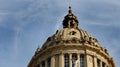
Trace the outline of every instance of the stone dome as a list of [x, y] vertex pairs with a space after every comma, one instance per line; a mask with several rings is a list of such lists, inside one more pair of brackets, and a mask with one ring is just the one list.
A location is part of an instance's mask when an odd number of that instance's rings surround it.
[[113, 60], [109, 55], [107, 51], [107, 49], [100, 47], [102, 46], [98, 43], [97, 39], [88, 34], [85, 30], [80, 29], [78, 26], [78, 22], [77, 18], [72, 12], [71, 7], [69, 7], [69, 13], [64, 17], [63, 24], [63, 29], [55, 31], [57, 32], [48, 38], [41, 48], [38, 47], [28, 66], [29, 67], [72, 67], [76, 65], [74, 62], [78, 61], [78, 67], [102, 67], [115, 67], [114, 61]]
[[87, 43], [92, 45], [96, 47], [101, 47], [98, 42], [96, 38], [94, 38], [87, 33], [87, 32], [83, 30], [78, 27], [78, 23], [79, 23], [76, 16], [72, 13], [71, 7], [69, 7], [69, 9], [68, 14], [64, 17], [63, 24], [63, 29], [59, 30], [57, 30], [55, 34], [47, 39], [47, 40], [44, 44], [41, 49], [44, 49], [51, 46], [54, 46], [55, 42], [56, 43], [59, 45], [58, 43], [62, 43], [60, 44], [65, 43], [71, 43], [69, 42], [76, 43], [80, 43], [78, 44], [83, 43]]
[[49, 47], [56, 45], [54, 44], [60, 45], [58, 44], [71, 43], [80, 44], [87, 43], [95, 47], [97, 47], [101, 48], [101, 47], [98, 42], [96, 38], [91, 37], [87, 32], [81, 29], [67, 28], [65, 28], [61, 30], [57, 30], [55, 34], [47, 39], [47, 40], [44, 44], [41, 49], [45, 49]]

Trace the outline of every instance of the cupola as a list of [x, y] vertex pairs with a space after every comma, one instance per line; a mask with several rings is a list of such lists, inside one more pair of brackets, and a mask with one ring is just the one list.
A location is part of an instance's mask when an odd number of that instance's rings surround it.
[[72, 13], [71, 6], [69, 6], [69, 10], [67, 15], [64, 17], [63, 24], [63, 28], [78, 28], [78, 21], [76, 16]]

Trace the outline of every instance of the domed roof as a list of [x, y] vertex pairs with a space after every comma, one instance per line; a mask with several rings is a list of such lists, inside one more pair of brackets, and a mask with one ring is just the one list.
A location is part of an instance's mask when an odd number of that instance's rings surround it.
[[55, 34], [47, 39], [47, 40], [44, 44], [41, 49], [46, 49], [48, 47], [52, 47], [50, 46], [65, 44], [65, 43], [68, 44], [75, 43], [76, 44], [80, 44], [87, 43], [91, 45], [96, 47], [100, 47], [101, 49], [101, 47], [98, 42], [96, 38], [91, 37], [87, 32], [81, 29], [67, 28], [65, 28], [61, 30], [57, 30]]
[[97, 40], [97, 39], [94, 38], [90, 36], [87, 32], [83, 30], [78, 28], [78, 22], [77, 18], [72, 12], [71, 7], [69, 7], [69, 13], [64, 17], [63, 24], [63, 29], [59, 30], [57, 30], [55, 34], [47, 39], [47, 40], [44, 44], [41, 49], [44, 49], [51, 46], [58, 45], [61, 43], [61, 44], [66, 43], [72, 43], [70, 42], [75, 43], [79, 43], [79, 44], [83, 43], [87, 43], [97, 47], [101, 47], [100, 46]]
[[[108, 53], [107, 50], [107, 49], [102, 48], [98, 42], [97, 39], [89, 35], [86, 31], [79, 28], [78, 27], [78, 22], [77, 18], [72, 12], [71, 7], [69, 7], [69, 12], [65, 17], [63, 21], [63, 29], [59, 30], [57, 30], [55, 34], [53, 36], [49, 37], [48, 37], [47, 41], [43, 44], [42, 48], [40, 48], [38, 47], [36, 51], [34, 56], [32, 57], [32, 61], [31, 59], [29, 66], [31, 67], [30, 65], [35, 66], [34, 64], [38, 65], [38, 64], [42, 64], [41, 62], [45, 61], [50, 58], [51, 58], [51, 60], [58, 63], [59, 62], [58, 58], [59, 56], [59, 59], [63, 59], [63, 57], [61, 57], [66, 55], [64, 54], [68, 54], [70, 55], [71, 53], [71, 57], [73, 54], [79, 54], [77, 55], [76, 56], [76, 57], [81, 54], [81, 55], [85, 55], [88, 60], [91, 59], [89, 60], [93, 59], [97, 59], [101, 61], [101, 59], [103, 64], [104, 60], [106, 64], [109, 64], [105, 61], [110, 62], [109, 65], [115, 67], [113, 60], [113, 59], [110, 58]], [[97, 61], [98, 60], [93, 61], [96, 63]], [[89, 62], [87, 61], [86, 61], [84, 62]], [[63, 60], [59, 60], [61, 61]], [[62, 65], [61, 63], [60, 65]], [[54, 66], [56, 67], [56, 65]], [[91, 66], [93, 66], [92, 64]], [[37, 60], [37, 63], [36, 62]]]

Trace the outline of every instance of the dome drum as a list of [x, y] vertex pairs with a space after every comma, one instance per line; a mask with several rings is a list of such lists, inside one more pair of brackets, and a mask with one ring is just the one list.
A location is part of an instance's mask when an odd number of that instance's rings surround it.
[[[89, 46], [86, 44], [76, 45], [78, 44], [63, 44], [65, 45], [60, 45], [52, 46], [42, 51], [40, 51], [36, 56], [35, 55], [33, 59], [35, 60], [40, 64], [42, 63], [40, 62], [47, 60], [45, 59], [51, 58], [55, 56], [57, 58], [57, 59], [53, 58], [55, 59], [55, 62], [58, 62], [58, 65], [59, 63], [59, 61], [56, 61], [58, 60], [56, 59], [60, 60], [59, 59], [60, 54], [61, 55], [65, 56], [63, 55], [67, 54], [71, 54], [84, 55], [86, 59], [90, 60], [89, 61], [85, 60], [85, 64], [86, 63], [90, 64], [88, 63], [91, 62], [91, 66], [89, 67], [93, 67], [93, 63], [97, 63], [97, 59], [104, 63], [108, 66], [109, 66], [108, 60], [111, 64], [112, 63], [111, 59], [112, 60], [109, 56], [110, 55], [108, 55], [104, 52], [98, 48]], [[63, 61], [65, 61], [64, 58], [64, 56], [62, 62]], [[66, 63], [62, 63], [63, 65]], [[96, 60], [93, 59], [96, 58]], [[32, 63], [35, 64], [37, 63]]]

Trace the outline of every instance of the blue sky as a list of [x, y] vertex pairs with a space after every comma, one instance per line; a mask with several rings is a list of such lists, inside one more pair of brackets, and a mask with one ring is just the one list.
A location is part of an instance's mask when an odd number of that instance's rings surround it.
[[[62, 27], [62, 22], [64, 17], [68, 12], [68, 10], [69, 0], [0, 0], [0, 67], [26, 67], [34, 53], [37, 47], [42, 45], [48, 37], [55, 33], [57, 29], [61, 29]], [[73, 12], [77, 17], [79, 21], [79, 28], [81, 28], [85, 30], [94, 37], [98, 39], [99, 43], [105, 48], [107, 48], [109, 53], [111, 57], [113, 57], [116, 64], [116, 67], [119, 67], [120, 66], [119, 61], [120, 63], [120, 0], [76, 0], [72, 0], [72, 4], [71, 2]]]

